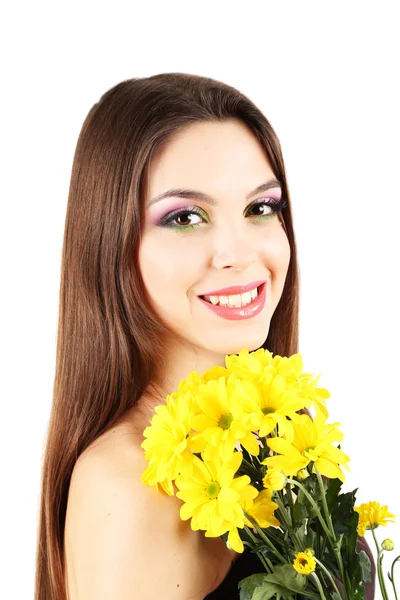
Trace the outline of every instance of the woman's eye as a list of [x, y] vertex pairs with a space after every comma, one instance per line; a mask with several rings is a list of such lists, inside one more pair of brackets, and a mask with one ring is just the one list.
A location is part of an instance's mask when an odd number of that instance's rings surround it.
[[188, 209], [176, 211], [168, 215], [160, 220], [159, 225], [166, 227], [170, 227], [174, 229], [185, 230], [193, 229], [200, 225], [201, 225], [202, 221], [206, 221], [202, 211], [196, 207], [189, 207]]
[[174, 221], [179, 225], [184, 226], [190, 226], [196, 224], [201, 221], [197, 221], [195, 220], [200, 218], [199, 217], [196, 213], [187, 212], [183, 213], [182, 213], [171, 220]]
[[249, 212], [253, 212], [255, 214], [252, 216], [265, 216], [272, 215], [274, 212], [273, 208], [270, 206], [265, 202], [260, 202], [251, 206]]
[[281, 199], [278, 201], [275, 199], [268, 199], [268, 201], [264, 200], [255, 202], [249, 206], [248, 213], [254, 213], [249, 215], [255, 219], [262, 220], [266, 220], [272, 218], [289, 205], [285, 199]]
[[[208, 222], [207, 217], [203, 210], [196, 206], [189, 206], [183, 210], [179, 209], [168, 214], [161, 219], [158, 223], [159, 226], [175, 229], [176, 230], [187, 231], [195, 229]], [[282, 199], [278, 201], [275, 199], [268, 198], [251, 204], [246, 211], [245, 216], [257, 220], [267, 220], [274, 217], [280, 211], [287, 206], [287, 201]]]

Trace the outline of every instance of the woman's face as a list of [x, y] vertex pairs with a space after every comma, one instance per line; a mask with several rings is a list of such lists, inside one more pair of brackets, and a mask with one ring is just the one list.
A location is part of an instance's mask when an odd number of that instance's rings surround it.
[[[290, 246], [278, 213], [281, 190], [263, 150], [254, 136], [241, 121], [203, 122], [189, 125], [174, 136], [150, 165], [144, 211], [144, 226], [139, 251], [139, 267], [154, 310], [168, 328], [201, 351], [223, 355], [236, 353], [246, 347], [249, 351], [259, 348], [267, 337], [271, 319], [282, 293], [290, 259]], [[219, 291], [232, 286], [247, 286], [258, 289], [258, 296], [253, 299], [251, 293], [238, 297], [238, 290]], [[263, 191], [256, 189], [265, 184]], [[169, 195], [160, 199], [167, 191]]]

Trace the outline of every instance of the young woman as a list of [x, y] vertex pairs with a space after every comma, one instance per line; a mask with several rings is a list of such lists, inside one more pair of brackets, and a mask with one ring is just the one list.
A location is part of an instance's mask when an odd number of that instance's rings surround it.
[[179, 516], [180, 500], [162, 495], [140, 482], [146, 465], [140, 444], [154, 409], [193, 370], [200, 372], [215, 365], [224, 365], [225, 355], [262, 347], [286, 357], [298, 351], [298, 269], [288, 187], [279, 141], [266, 118], [249, 99], [232, 87], [211, 79], [176, 72], [122, 82], [106, 92], [90, 111], [82, 127], [74, 157], [66, 219], [62, 263], [57, 357], [53, 404], [44, 459], [37, 558], [36, 600], [160, 600], [238, 599], [237, 582], [248, 574], [264, 570], [254, 554], [230, 552], [220, 538], [205, 538], [203, 531], [194, 532]]

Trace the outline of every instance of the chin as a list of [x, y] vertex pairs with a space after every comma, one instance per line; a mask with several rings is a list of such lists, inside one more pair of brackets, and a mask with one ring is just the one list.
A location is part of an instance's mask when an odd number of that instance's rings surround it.
[[254, 335], [232, 336], [232, 339], [221, 339], [221, 337], [212, 342], [208, 339], [208, 343], [204, 346], [213, 352], [224, 355], [238, 354], [241, 350], [245, 348], [250, 352], [257, 350], [263, 345], [268, 335], [268, 330], [263, 333], [258, 332]]

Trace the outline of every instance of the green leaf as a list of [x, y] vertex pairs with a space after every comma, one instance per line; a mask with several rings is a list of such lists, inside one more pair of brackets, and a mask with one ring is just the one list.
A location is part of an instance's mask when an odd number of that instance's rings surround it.
[[321, 499], [321, 495], [319, 486], [317, 478], [315, 474], [311, 474], [310, 476], [306, 478], [303, 482], [303, 485], [311, 495], [312, 496], [314, 500], [319, 500]]
[[296, 524], [298, 524], [306, 519], [308, 515], [306, 507], [298, 500], [294, 503], [293, 515], [295, 523]]
[[326, 495], [327, 504], [328, 506], [329, 512], [332, 512], [332, 507], [336, 504], [337, 500], [342, 484], [341, 480], [337, 478], [335, 479], [330, 479], [329, 484]]
[[292, 565], [287, 564], [282, 566], [277, 566], [272, 574], [265, 574], [253, 575], [243, 580], [239, 583], [240, 595], [240, 600], [269, 600], [275, 597], [275, 594], [277, 599], [292, 599], [294, 593], [303, 593], [307, 584], [307, 578], [296, 572]]
[[287, 592], [284, 589], [282, 593], [280, 586], [273, 588], [272, 586], [267, 588], [263, 586], [262, 588], [257, 588], [251, 600], [269, 600], [272, 598], [276, 597], [276, 600], [286, 599], [287, 600], [293, 600], [293, 596], [291, 592]]
[[316, 548], [316, 533], [312, 530], [310, 526], [307, 526], [307, 531], [306, 533], [304, 525], [296, 529], [297, 536], [303, 547], [308, 548]]
[[347, 537], [351, 532], [351, 526], [349, 522], [354, 513], [355, 495], [357, 490], [353, 490], [352, 492], [341, 494], [337, 497], [337, 503], [332, 512], [333, 521], [335, 533], [338, 537], [342, 533]]
[[357, 537], [358, 513], [354, 511], [355, 497], [357, 489], [351, 492], [339, 495], [332, 507], [332, 519], [335, 532], [341, 543], [340, 551], [342, 556], [344, 567], [348, 580], [352, 600], [363, 600], [365, 592], [363, 582], [367, 582], [370, 577], [370, 562], [367, 554], [362, 551], [358, 553], [356, 549]]
[[370, 559], [367, 553], [363, 550], [361, 550], [358, 554], [360, 561], [361, 573], [362, 581], [365, 583], [370, 583], [371, 581], [371, 564]]
[[274, 572], [265, 576], [265, 582], [282, 586], [284, 588], [293, 592], [301, 592], [306, 588], [307, 579], [305, 576], [298, 573], [296, 571], [292, 565], [287, 564], [285, 565], [276, 567]]
[[357, 530], [358, 520], [359, 516], [357, 512], [354, 511], [351, 516], [347, 523], [348, 527], [348, 533], [346, 537], [346, 563], [348, 567], [351, 572], [358, 571], [359, 563], [358, 555], [356, 551], [356, 547], [358, 535]]
[[238, 585], [240, 593], [240, 600], [252, 600], [255, 589], [260, 586], [264, 580], [266, 575], [264, 572], [260, 574], [255, 574], [251, 575], [240, 581]]

